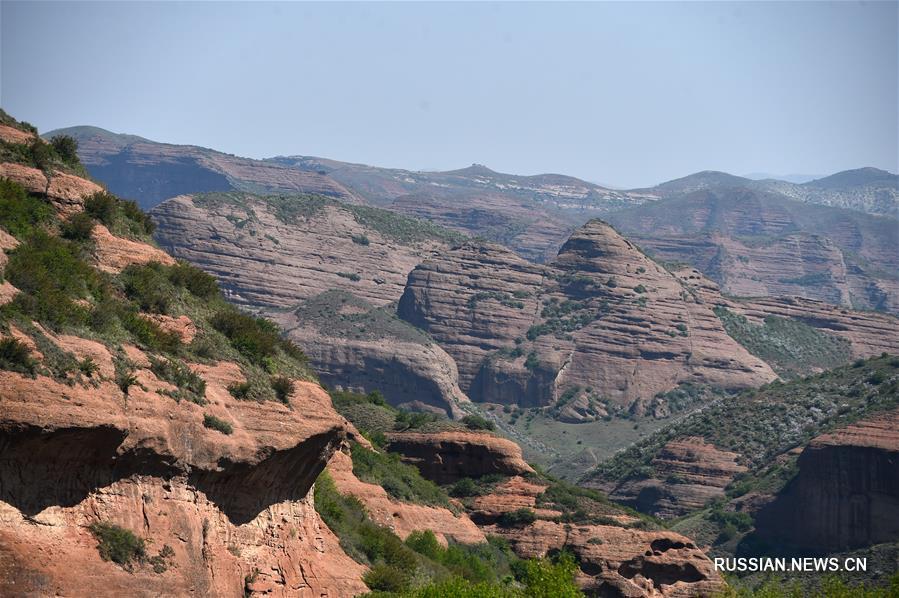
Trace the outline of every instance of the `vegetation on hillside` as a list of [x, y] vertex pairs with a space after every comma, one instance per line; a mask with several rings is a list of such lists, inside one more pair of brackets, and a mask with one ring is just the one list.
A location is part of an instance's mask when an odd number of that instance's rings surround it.
[[400, 319], [395, 312], [395, 306], [375, 307], [366, 301], [346, 291], [332, 289], [308, 299], [298, 306], [294, 312], [299, 322], [313, 327], [330, 336], [359, 340], [371, 340], [394, 339], [405, 342], [427, 345], [432, 342], [427, 333]]
[[524, 561], [515, 557], [505, 540], [490, 537], [486, 543], [474, 545], [452, 544], [443, 548], [431, 531], [414, 532], [404, 542], [387, 528], [376, 524], [368, 516], [362, 503], [354, 497], [340, 494], [327, 472], [321, 474], [315, 485], [315, 506], [324, 521], [337, 536], [344, 551], [357, 561], [371, 567], [363, 579], [376, 596], [416, 597], [445, 596], [522, 597], [527, 596], [562, 597], [582, 595], [574, 583], [575, 561], [564, 553], [554, 561], [549, 559]]
[[[281, 195], [256, 195], [240, 192], [218, 192], [194, 195], [193, 201], [196, 206], [211, 210], [216, 210], [226, 207], [236, 208], [244, 212], [245, 217], [232, 220], [240, 228], [259, 219], [252, 204], [257, 203], [264, 205], [284, 224], [294, 224], [317, 217], [327, 207], [334, 207], [349, 212], [357, 223], [369, 231], [377, 232], [383, 237], [402, 244], [414, 244], [431, 241], [454, 243], [462, 241], [466, 236], [430, 222], [401, 215], [391, 211], [367, 206], [344, 204], [335, 199], [313, 194]], [[363, 247], [370, 245], [371, 239], [368, 234], [349, 236], [353, 242]]]
[[720, 400], [704, 409], [662, 429], [601, 465], [584, 479], [602, 478], [609, 481], [622, 480], [647, 466], [661, 447], [670, 440], [697, 435], [720, 449], [739, 453], [741, 462], [753, 469], [766, 465], [776, 456], [794, 447], [803, 445], [816, 436], [826, 431], [847, 425], [867, 415], [899, 405], [899, 357], [884, 355], [880, 357], [857, 361], [850, 365], [786, 383], [775, 381], [758, 389], [749, 390], [727, 400]]
[[0, 108], [0, 124], [18, 129], [33, 136], [30, 140], [19, 143], [4, 140], [0, 140], [0, 162], [12, 162], [39, 169], [47, 173], [58, 171], [86, 177], [87, 174], [77, 155], [77, 141], [69, 135], [59, 135], [47, 141], [37, 136], [37, 129], [28, 123], [17, 121]]
[[[101, 222], [115, 234], [149, 242], [153, 227], [151, 219], [134, 204], [103, 191], [85, 199], [85, 211], [63, 222], [43, 196], [30, 194], [18, 183], [0, 178], [0, 227], [20, 241], [17, 247], [8, 251], [8, 261], [1, 276], [20, 291], [12, 301], [0, 307], [0, 335], [5, 336], [0, 349], [0, 368], [32, 375], [47, 375], [71, 385], [94, 383], [97, 366], [83, 363], [48, 339], [32, 322], [36, 322], [50, 330], [104, 342], [116, 360], [116, 381], [125, 396], [136, 383], [132, 368], [122, 356], [122, 343], [135, 344], [149, 353], [155, 375], [177, 386], [171, 397], [204, 404], [205, 384], [185, 366], [185, 361], [202, 362], [212, 358], [238, 361], [247, 379], [243, 399], [286, 401], [288, 395], [280, 377], [313, 379], [302, 351], [284, 338], [274, 324], [241, 312], [224, 300], [213, 277], [186, 263], [131, 265], [117, 275], [97, 269], [91, 230]], [[146, 314], [176, 317], [187, 315], [198, 329], [193, 341], [185, 344], [177, 334], [165, 330]], [[34, 361], [18, 342], [7, 338], [13, 325], [36, 342], [44, 358]], [[55, 144], [64, 153], [73, 149], [67, 141]]]
[[727, 333], [751, 353], [768, 363], [779, 375], [790, 378], [807, 374], [812, 368], [827, 369], [848, 363], [852, 357], [851, 345], [847, 340], [824, 332], [796, 320], [772, 316], [766, 317], [761, 325], [753, 324], [744, 316], [732, 312], [721, 306], [714, 308], [715, 313], [721, 321]]

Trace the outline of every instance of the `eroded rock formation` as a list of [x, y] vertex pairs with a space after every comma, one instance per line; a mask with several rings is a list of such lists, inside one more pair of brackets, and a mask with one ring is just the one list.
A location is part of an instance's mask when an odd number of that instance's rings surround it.
[[714, 498], [724, 497], [724, 489], [740, 473], [747, 471], [746, 467], [737, 463], [738, 454], [718, 449], [701, 438], [691, 437], [668, 442], [656, 455], [651, 463], [656, 475], [650, 478], [628, 480], [614, 489], [610, 497], [617, 501], [635, 508], [640, 511], [664, 518], [676, 517], [701, 508]]
[[813, 552], [837, 551], [895, 540], [899, 535], [899, 410], [892, 410], [816, 438], [802, 451], [798, 461], [799, 473], [771, 503], [761, 509], [756, 516], [757, 536], [765, 541]]
[[478, 477], [488, 474], [518, 475], [528, 473], [533, 473], [533, 469], [523, 460], [520, 447], [512, 441], [485, 433], [449, 431], [437, 433], [393, 433], [388, 435], [388, 451], [399, 453], [406, 462], [416, 466], [424, 477], [440, 484], [451, 483], [463, 477]]
[[674, 277], [603, 222], [593, 221], [575, 232], [548, 266], [535, 266], [497, 246], [464, 245], [446, 252], [439, 260], [430, 260], [413, 269], [397, 311], [402, 318], [428, 331], [458, 363], [461, 387], [474, 400], [530, 406], [550, 404], [570, 389], [589, 389], [595, 401], [611, 401], [627, 407], [640, 399], [648, 399], [683, 382], [704, 383], [720, 387], [739, 388], [761, 384], [775, 377], [769, 366], [746, 351], [728, 336], [710, 307], [697, 302]]
[[[345, 421], [335, 413], [325, 392], [313, 383], [297, 382], [289, 405], [236, 401], [225, 388], [242, 377], [236, 364], [194, 367], [206, 382], [206, 407], [162, 395], [170, 386], [142, 368], [126, 397], [112, 379], [112, 358], [100, 343], [62, 336], [52, 340], [82, 358], [91, 356], [99, 367], [96, 381], [70, 386], [39, 375], [36, 379], [10, 372], [0, 372], [0, 582], [14, 592], [95, 595], [150, 595], [169, 594], [242, 595], [244, 591], [287, 596], [340, 596], [364, 591], [361, 567], [342, 553], [333, 534], [321, 523], [307, 495], [318, 473], [346, 436]], [[142, 566], [130, 574], [114, 563], [102, 561], [88, 525], [99, 521], [114, 523], [150, 540], [150, 554], [168, 545], [172, 551], [161, 574]], [[206, 412], [231, 423], [234, 433], [226, 436], [203, 425]], [[131, 348], [131, 354], [140, 362], [141, 351]]]

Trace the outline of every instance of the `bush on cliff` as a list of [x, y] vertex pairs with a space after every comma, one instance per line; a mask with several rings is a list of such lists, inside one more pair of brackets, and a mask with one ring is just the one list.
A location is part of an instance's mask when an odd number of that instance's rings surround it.
[[22, 186], [10, 180], [0, 178], [0, 226], [10, 234], [21, 241], [33, 233], [40, 226], [51, 221], [53, 217], [53, 211], [48, 203], [32, 196], [28, 195]]
[[381, 453], [370, 450], [358, 444], [353, 444], [351, 451], [353, 464], [353, 473], [361, 480], [382, 486], [392, 498], [407, 502], [446, 507], [450, 506], [447, 494], [438, 486], [432, 482], [423, 478], [416, 467], [403, 463], [396, 453]]
[[37, 362], [31, 357], [30, 352], [27, 346], [16, 338], [4, 338], [0, 340], [0, 369], [22, 373], [32, 376], [34, 375]]
[[104, 522], [95, 522], [89, 528], [98, 542], [97, 548], [103, 560], [115, 562], [129, 570], [133, 568], [134, 563], [143, 561], [146, 557], [146, 542], [129, 530], [116, 525]]

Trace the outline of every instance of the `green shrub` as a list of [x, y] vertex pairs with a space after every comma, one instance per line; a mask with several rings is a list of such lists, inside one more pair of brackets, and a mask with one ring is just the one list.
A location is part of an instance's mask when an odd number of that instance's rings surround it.
[[146, 557], [146, 542], [129, 530], [113, 524], [102, 522], [97, 522], [90, 525], [89, 529], [99, 543], [97, 547], [102, 560], [112, 561], [131, 571], [134, 563], [143, 561]]
[[50, 138], [50, 145], [62, 161], [71, 166], [77, 167], [81, 165], [77, 152], [78, 146], [77, 140], [73, 137], [68, 135], [58, 135]]
[[262, 318], [257, 318], [241, 312], [236, 308], [230, 306], [223, 309], [213, 316], [210, 323], [217, 330], [226, 336], [234, 348], [253, 362], [262, 365], [266, 364], [265, 359], [274, 356], [279, 347], [292, 356], [302, 356], [302, 352], [290, 343], [281, 339], [277, 326], [269, 321]]
[[203, 423], [204, 427], [218, 431], [226, 435], [231, 435], [233, 432], [233, 428], [230, 423], [215, 416], [208, 414], [204, 414], [204, 418]]
[[102, 191], [94, 194], [85, 199], [84, 204], [84, 212], [108, 226], [112, 225], [115, 217], [118, 205], [118, 198], [107, 192]]
[[495, 424], [481, 416], [472, 414], [473, 415], [466, 415], [461, 421], [469, 430], [486, 430], [491, 431], [495, 430]]
[[16, 308], [37, 320], [55, 326], [70, 324], [85, 324], [88, 319], [89, 310], [73, 301], [92, 295], [100, 295], [102, 288], [101, 279], [95, 270], [79, 257], [77, 248], [69, 242], [37, 230], [11, 252], [5, 273], [9, 281], [22, 292], [13, 300]]
[[156, 261], [145, 264], [133, 264], [125, 268], [120, 275], [120, 279], [123, 284], [126, 296], [137, 304], [142, 311], [162, 314], [166, 314], [172, 301], [174, 292], [167, 275], [166, 267]]
[[359, 235], [352, 235], [352, 241], [357, 244], [364, 246], [369, 246], [370, 242], [369, 238], [364, 234]]
[[105, 225], [112, 231], [119, 234], [132, 235], [143, 237], [149, 237], [155, 231], [155, 225], [149, 215], [141, 210], [135, 202], [128, 200], [123, 200], [105, 191], [100, 191], [85, 199], [84, 208], [85, 212]]
[[130, 387], [138, 384], [138, 381], [134, 373], [135, 369], [135, 365], [127, 359], [119, 358], [115, 358], [114, 361], [116, 384], [124, 395], [128, 396]]
[[538, 368], [540, 364], [540, 362], [536, 352], [532, 350], [528, 355], [525, 362], [525, 367], [530, 370], [534, 370]]
[[526, 526], [535, 522], [537, 518], [534, 511], [528, 508], [520, 508], [513, 511], [503, 513], [500, 517], [497, 522], [502, 527], [515, 527]]
[[91, 357], [87, 357], [78, 362], [78, 367], [79, 371], [85, 376], [89, 378], [92, 378], [94, 374], [98, 372], [99, 367], [95, 361]]
[[363, 576], [363, 580], [368, 587], [373, 591], [394, 592], [402, 592], [409, 588], [411, 578], [410, 573], [392, 565], [384, 563], [377, 563]]
[[417, 468], [402, 462], [397, 454], [393, 453], [384, 454], [373, 451], [354, 443], [351, 449], [353, 472], [359, 479], [382, 486], [391, 496], [399, 500], [413, 503], [449, 507], [448, 497], [442, 489], [431, 481], [422, 478]]
[[240, 383], [233, 383], [226, 388], [233, 397], [239, 400], [249, 400], [251, 397], [252, 384], [247, 381]]
[[406, 538], [405, 544], [416, 552], [436, 561], [438, 560], [445, 549], [439, 543], [433, 531], [429, 530], [414, 531]]
[[60, 229], [61, 235], [66, 239], [78, 242], [86, 241], [90, 239], [95, 224], [93, 219], [88, 215], [80, 211], [62, 223]]
[[281, 402], [288, 405], [290, 395], [294, 392], [295, 386], [292, 380], [285, 376], [278, 376], [272, 378], [270, 381], [271, 386], [275, 393], [276, 398]]
[[461, 478], [452, 485], [449, 490], [449, 495], [458, 498], [462, 498], [481, 495], [483, 490], [481, 486], [471, 478]]
[[180, 261], [173, 266], [169, 267], [169, 279], [174, 285], [185, 288], [192, 294], [197, 297], [204, 299], [209, 299], [215, 297], [219, 294], [219, 286], [214, 276], [210, 275], [196, 267], [184, 262]]
[[28, 347], [22, 342], [15, 338], [7, 337], [0, 340], [0, 369], [4, 370], [17, 372], [26, 374], [33, 377], [38, 363], [31, 356]]
[[424, 412], [413, 412], [397, 410], [395, 417], [393, 428], [398, 431], [404, 431], [419, 428], [438, 419], [436, 414]]
[[163, 330], [154, 322], [144, 317], [132, 306], [119, 306], [119, 312], [118, 316], [124, 328], [141, 344], [150, 349], [172, 353], [177, 351], [181, 345], [180, 336], [176, 333]]
[[179, 390], [173, 397], [179, 399], [186, 399], [201, 405], [206, 404], [205, 396], [206, 382], [183, 363], [177, 360], [158, 358], [150, 355], [150, 369], [158, 378], [176, 386]]
[[31, 235], [37, 228], [53, 219], [53, 211], [50, 205], [43, 201], [27, 194], [26, 190], [19, 184], [7, 179], [0, 178], [0, 226], [16, 238], [22, 240]]
[[640, 284], [633, 288], [634, 292], [639, 293], [637, 294], [642, 294], [646, 292], [646, 288], [644, 285]]

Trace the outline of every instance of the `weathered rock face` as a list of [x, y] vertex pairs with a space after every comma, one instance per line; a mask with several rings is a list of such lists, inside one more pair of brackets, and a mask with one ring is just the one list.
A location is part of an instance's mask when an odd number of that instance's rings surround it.
[[114, 235], [102, 224], [96, 224], [92, 232], [92, 238], [94, 242], [94, 256], [96, 265], [100, 270], [110, 273], [117, 273], [132, 264], [146, 264], [150, 262], [156, 262], [166, 265], [171, 265], [176, 262], [169, 254], [149, 244], [121, 238]]
[[440, 484], [452, 483], [463, 477], [478, 477], [488, 474], [520, 475], [533, 472], [532, 468], [523, 460], [520, 447], [512, 441], [484, 433], [452, 431], [426, 434], [420, 433], [396, 433], [388, 435], [388, 450], [400, 454], [405, 462], [416, 466], [423, 477]]
[[81, 211], [83, 207], [83, 199], [102, 190], [100, 186], [93, 182], [76, 176], [60, 172], [53, 172], [48, 174], [40, 170], [19, 164], [11, 163], [1, 163], [0, 168], [0, 177], [7, 178], [23, 186], [28, 192], [43, 195], [51, 202], [61, 216], [65, 217]]
[[[514, 346], [514, 339], [523, 338], [539, 310], [538, 295], [548, 273], [544, 267], [533, 265], [501, 246], [469, 243], [445, 252], [437, 259], [424, 262], [411, 272], [397, 311], [401, 318], [429, 332], [458, 364], [460, 384], [476, 400], [482, 397], [480, 386], [487, 383], [475, 380], [486, 357], [502, 349]], [[510, 393], [516, 393], [518, 387], [509, 387]]]
[[854, 311], [824, 302], [797, 297], [763, 297], [740, 299], [723, 297], [717, 284], [708, 279], [695, 268], [683, 267], [674, 271], [675, 276], [693, 293], [697, 300], [713, 306], [721, 306], [746, 317], [751, 323], [760, 324], [769, 316], [796, 320], [824, 332], [846, 339], [850, 344], [853, 357], [868, 358], [885, 352], [893, 354], [899, 353], [899, 319], [891, 315], [867, 311]]
[[724, 488], [740, 473], [747, 471], [746, 467], [737, 463], [738, 454], [720, 450], [700, 438], [691, 437], [668, 442], [657, 454], [651, 463], [657, 475], [652, 478], [628, 480], [614, 489], [610, 494], [610, 498], [633, 507], [640, 511], [664, 518], [677, 517], [702, 507], [713, 499], [724, 496]]
[[709, 558], [692, 541], [676, 533], [664, 531], [645, 531], [605, 525], [569, 525], [548, 521], [539, 520], [529, 526], [517, 528], [494, 526], [488, 527], [488, 532], [506, 538], [518, 555], [525, 557], [541, 557], [564, 548], [573, 551], [581, 564], [577, 579], [579, 585], [590, 595], [624, 597], [711, 596], [724, 589], [724, 583], [715, 571]]
[[798, 460], [799, 473], [773, 501], [756, 514], [756, 533], [761, 539], [814, 552], [836, 551], [894, 541], [899, 535], [899, 410], [893, 410], [814, 439], [803, 451]]
[[[0, 587], [15, 593], [108, 595], [112, 592], [143, 596], [166, 594], [240, 595], [258, 592], [287, 596], [342, 596], [364, 591], [363, 568], [344, 555], [335, 538], [319, 520], [308, 495], [314, 479], [346, 436], [347, 423], [332, 410], [327, 394], [315, 384], [298, 381], [288, 405], [236, 401], [225, 387], [243, 379], [238, 366], [229, 362], [192, 367], [206, 382], [207, 406], [175, 400], [161, 393], [174, 388], [154, 376], [144, 355], [134, 347], [125, 350], [138, 367], [126, 398], [115, 382], [112, 356], [100, 342], [47, 333], [50, 340], [80, 359], [91, 357], [99, 367], [94, 380], [67, 385], [39, 375], [36, 379], [0, 370]], [[101, 559], [88, 525], [99, 521], [115, 523], [151, 540], [150, 554], [168, 545], [173, 551], [162, 574], [143, 564], [133, 574]], [[232, 424], [235, 432], [227, 436], [203, 426], [204, 414], [212, 414]]]
[[350, 338], [327, 334], [322, 331], [308, 327], [291, 327], [289, 322], [294, 319], [282, 316], [278, 319], [289, 331], [288, 335], [302, 347], [322, 382], [329, 387], [364, 393], [379, 390], [394, 405], [415, 410], [428, 410], [444, 412], [451, 417], [461, 417], [460, 404], [469, 401], [458, 385], [458, 373], [455, 362], [435, 343], [416, 342], [387, 336], [379, 340]]
[[791, 201], [778, 194], [733, 188], [698, 191], [664, 201], [651, 203], [609, 215], [608, 219], [627, 235], [662, 261], [689, 263], [720, 284], [724, 293], [744, 297], [766, 296], [775, 297], [796, 296], [849, 307], [895, 312], [899, 301], [899, 283], [890, 273], [899, 259], [899, 228], [893, 207], [892, 217], [861, 214], [855, 211]]
[[550, 404], [571, 388], [590, 388], [594, 399], [610, 400], [627, 407], [686, 381], [735, 388], [757, 385], [776, 377], [769, 367], [730, 338], [709, 306], [698, 303], [677, 279], [602, 222], [593, 221], [573, 234], [554, 261], [543, 267], [530, 264], [500, 247], [467, 245], [450, 250], [439, 259], [425, 262], [411, 273], [397, 312], [402, 318], [428, 331], [458, 363], [461, 387], [474, 400], [530, 406]]
[[378, 306], [397, 300], [402, 292], [408, 272], [437, 249], [446, 246], [446, 241], [434, 238], [401, 242], [362, 223], [344, 205], [310, 202], [309, 209], [293, 219], [280, 215], [272, 203], [246, 194], [183, 196], [164, 202], [151, 212], [157, 224], [156, 240], [175, 257], [184, 259], [216, 276], [230, 301], [256, 308], [288, 308], [330, 289], [344, 290]]

